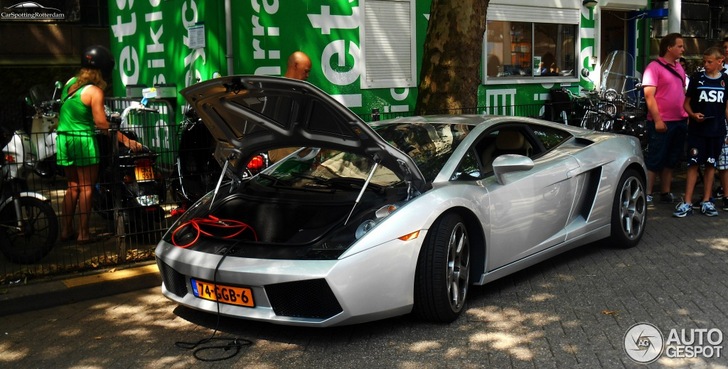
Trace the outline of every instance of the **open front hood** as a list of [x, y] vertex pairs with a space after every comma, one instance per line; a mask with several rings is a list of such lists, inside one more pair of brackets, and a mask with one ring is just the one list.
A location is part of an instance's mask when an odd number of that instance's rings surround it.
[[308, 82], [278, 77], [238, 75], [213, 79], [190, 86], [180, 92], [193, 107], [218, 143], [214, 156], [221, 165], [228, 161], [228, 167], [239, 174], [252, 156], [275, 148], [308, 146], [333, 148], [366, 155], [390, 169], [421, 192], [425, 183], [423, 175], [409, 156], [391, 146], [351, 111], [330, 96]]

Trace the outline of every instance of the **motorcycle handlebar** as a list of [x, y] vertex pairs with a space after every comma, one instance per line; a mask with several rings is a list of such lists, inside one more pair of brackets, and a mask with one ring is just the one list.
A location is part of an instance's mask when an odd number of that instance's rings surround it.
[[121, 114], [121, 120], [125, 119], [132, 110], [139, 112], [158, 112], [158, 109], [144, 106], [145, 105], [138, 104], [140, 105], [131, 105], [125, 108]]
[[107, 119], [111, 124], [120, 125], [126, 120], [128, 116], [131, 111], [144, 112], [153, 112], [155, 113], [160, 111], [156, 108], [147, 107], [141, 104], [135, 104], [126, 107], [121, 113], [117, 112], [113, 112], [107, 115]]

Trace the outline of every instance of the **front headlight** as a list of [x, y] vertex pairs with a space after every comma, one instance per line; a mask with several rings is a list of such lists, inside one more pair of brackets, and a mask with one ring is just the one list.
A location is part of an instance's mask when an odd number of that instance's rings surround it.
[[609, 89], [605, 92], [604, 97], [607, 101], [612, 102], [617, 100], [618, 94], [616, 90], [612, 89]]
[[364, 236], [367, 233], [376, 226], [377, 222], [373, 220], [367, 220], [363, 222], [357, 227], [357, 228], [355, 232], [355, 237], [357, 240]]
[[357, 240], [361, 238], [378, 224], [382, 220], [388, 216], [396, 210], [397, 206], [393, 204], [388, 204], [381, 207], [374, 212], [375, 219], [373, 220], [371, 219], [363, 221], [357, 228], [355, 234]]

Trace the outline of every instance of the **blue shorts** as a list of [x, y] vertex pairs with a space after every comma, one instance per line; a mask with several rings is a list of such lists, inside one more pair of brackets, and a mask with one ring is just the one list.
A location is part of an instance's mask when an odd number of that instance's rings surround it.
[[724, 141], [722, 137], [709, 137], [697, 136], [688, 134], [687, 141], [687, 165], [689, 166], [706, 164], [717, 167], [717, 161], [721, 153], [721, 149], [724, 145]]
[[670, 121], [666, 122], [667, 128], [667, 132], [656, 132], [654, 121], [648, 121], [647, 126], [648, 146], [645, 160], [648, 171], [659, 172], [666, 168], [674, 168], [678, 163], [684, 153], [684, 149], [687, 131], [687, 119], [680, 121]]

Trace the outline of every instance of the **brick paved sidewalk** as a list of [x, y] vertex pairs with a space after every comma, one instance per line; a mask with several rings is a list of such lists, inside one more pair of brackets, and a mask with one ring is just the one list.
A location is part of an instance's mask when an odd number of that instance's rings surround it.
[[[331, 329], [317, 329], [279, 326], [215, 316], [180, 307], [161, 296], [158, 286], [97, 299], [0, 317], [0, 367], [7, 368], [317, 368], [696, 368], [728, 369], [727, 351], [720, 357], [672, 358], [663, 355], [655, 363], [644, 366], [631, 360], [624, 350], [625, 333], [635, 323], [646, 322], [655, 325], [666, 335], [672, 330], [717, 329], [728, 335], [728, 213], [712, 218], [696, 215], [681, 219], [671, 217], [674, 205], [657, 203], [650, 211], [645, 237], [638, 247], [626, 250], [594, 244], [577, 249], [485, 286], [472, 288], [465, 313], [451, 325], [426, 324], [407, 316], [371, 323]], [[175, 347], [176, 341], [194, 341], [209, 337], [216, 326], [222, 335], [240, 337], [254, 342], [233, 358], [215, 363], [201, 363], [188, 351]], [[225, 354], [211, 351], [212, 356]]]

